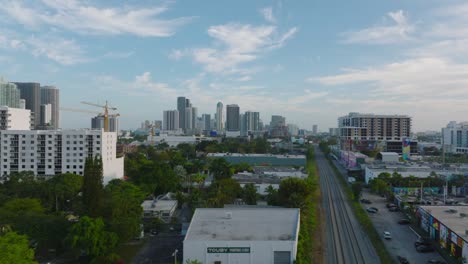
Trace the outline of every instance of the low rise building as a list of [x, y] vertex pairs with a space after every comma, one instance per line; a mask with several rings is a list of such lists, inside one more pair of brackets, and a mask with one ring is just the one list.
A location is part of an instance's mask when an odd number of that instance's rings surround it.
[[299, 209], [285, 208], [250, 208], [241, 207], [237, 208], [202, 208], [196, 209], [183, 244], [183, 264], [192, 259], [204, 263], [240, 263], [245, 264], [264, 263], [287, 264], [294, 263], [296, 259], [298, 238], [300, 223], [300, 214]]
[[413, 176], [419, 178], [426, 178], [435, 173], [440, 177], [446, 177], [450, 179], [456, 175], [468, 175], [468, 169], [461, 167], [441, 168], [443, 167], [430, 166], [430, 164], [408, 164], [404, 163], [390, 164], [375, 163], [371, 164], [365, 164], [365, 182], [369, 183], [370, 180], [378, 177], [382, 173], [387, 173], [391, 174], [395, 172], [399, 173], [402, 177], [406, 177]]
[[143, 217], [146, 218], [158, 218], [164, 221], [165, 222], [170, 222], [173, 215], [177, 207], [177, 200], [155, 199], [153, 200], [147, 200], [143, 201], [142, 205], [143, 211]]
[[213, 158], [223, 158], [230, 163], [237, 164], [242, 163], [246, 163], [255, 166], [297, 166], [304, 167], [306, 164], [306, 155], [284, 155], [262, 154], [251, 154], [229, 153], [209, 153], [206, 157]]
[[377, 159], [378, 159], [385, 163], [398, 163], [399, 161], [399, 157], [398, 153], [394, 152], [381, 152], [377, 155]]
[[438, 244], [442, 248], [446, 250], [449, 254], [457, 259], [468, 259], [468, 206], [422, 206], [417, 209], [417, 215], [420, 227], [426, 232], [428, 236]]

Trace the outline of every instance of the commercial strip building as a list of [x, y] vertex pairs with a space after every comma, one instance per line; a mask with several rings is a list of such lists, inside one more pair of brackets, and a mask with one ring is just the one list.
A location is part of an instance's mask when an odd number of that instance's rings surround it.
[[224, 158], [227, 162], [235, 164], [244, 163], [254, 166], [295, 166], [304, 167], [306, 164], [306, 155], [284, 155], [262, 154], [251, 154], [229, 153], [209, 153], [206, 157], [213, 158]]
[[162, 133], [158, 135], [148, 135], [147, 140], [143, 143], [152, 145], [157, 144], [166, 143], [171, 147], [176, 147], [177, 145], [185, 143], [190, 144], [197, 144], [203, 141], [216, 141], [219, 139], [215, 138], [200, 136], [190, 136], [174, 135], [166, 133]]
[[299, 209], [283, 208], [202, 208], [196, 209], [183, 244], [183, 263], [190, 260], [197, 260], [203, 263], [229, 264], [234, 263], [250, 264], [259, 263], [292, 264], [296, 260], [298, 238], [300, 223], [300, 214]]
[[442, 248], [446, 250], [449, 254], [457, 259], [468, 258], [468, 206], [420, 206], [416, 212], [420, 227], [426, 232], [428, 236], [438, 244]]
[[468, 168], [461, 166], [454, 166], [450, 168], [443, 168], [440, 166], [425, 164], [416, 164], [418, 163], [410, 164], [402, 163], [392, 164], [373, 163], [367, 164], [361, 167], [365, 167], [365, 182], [368, 184], [370, 180], [378, 177], [382, 173], [387, 173], [391, 174], [395, 172], [399, 173], [402, 177], [406, 177], [413, 176], [419, 178], [425, 178], [429, 177], [432, 173], [436, 173], [440, 177], [450, 179], [457, 175], [463, 175], [468, 176]]

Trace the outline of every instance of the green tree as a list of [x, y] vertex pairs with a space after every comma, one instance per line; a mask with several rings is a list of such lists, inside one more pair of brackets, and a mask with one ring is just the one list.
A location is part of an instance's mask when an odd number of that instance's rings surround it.
[[219, 208], [224, 206], [224, 204], [232, 204], [236, 199], [241, 197], [242, 193], [242, 189], [239, 183], [233, 179], [229, 178], [225, 178], [227, 179], [215, 180], [210, 186], [208, 192], [208, 205]]
[[220, 179], [230, 178], [232, 175], [231, 167], [230, 165], [225, 159], [221, 158], [216, 158], [211, 161], [211, 163], [209, 169], [212, 174], [213, 174], [215, 179], [219, 180]]
[[71, 174], [59, 174], [55, 176], [51, 179], [46, 182], [46, 189], [49, 195], [49, 202], [54, 205], [56, 211], [65, 209], [70, 210], [77, 201], [77, 196], [82, 188], [83, 184], [83, 177], [79, 175]]
[[44, 209], [38, 199], [26, 198], [15, 198], [8, 201], [3, 205], [1, 209], [11, 212], [15, 214], [35, 213], [40, 214], [44, 212]]
[[84, 174], [83, 183], [83, 204], [85, 212], [90, 216], [95, 217], [100, 215], [100, 210], [102, 206], [103, 190], [103, 180], [102, 161], [100, 157], [96, 156], [95, 158], [88, 157], [85, 162]]
[[106, 199], [106, 217], [111, 231], [117, 234], [121, 242], [127, 241], [134, 238], [141, 232], [140, 227], [143, 210], [141, 206], [145, 196], [143, 192], [138, 187], [131, 183], [116, 179], [109, 182], [105, 189]]
[[249, 205], [255, 205], [257, 204], [257, 200], [259, 197], [257, 190], [254, 184], [252, 183], [247, 183], [249, 184], [245, 184], [242, 190], [242, 198], [245, 203]]
[[351, 187], [353, 194], [354, 199], [357, 201], [359, 200], [361, 195], [362, 189], [362, 184], [359, 182], [354, 182], [351, 186]]
[[8, 232], [5, 234], [0, 236], [0, 264], [10, 264], [14, 263], [29, 264], [38, 263], [34, 261], [34, 250], [29, 247], [29, 242], [27, 236], [23, 235], [19, 235], [14, 232]]
[[103, 220], [99, 218], [94, 219], [87, 216], [83, 216], [79, 222], [74, 224], [71, 229], [68, 238], [70, 245], [73, 249], [85, 251], [84, 252], [88, 255], [92, 257], [104, 256], [110, 253], [117, 245], [118, 237], [115, 233], [105, 231], [105, 226]]
[[266, 196], [266, 200], [269, 206], [270, 205], [275, 205], [273, 206], [279, 205], [278, 200], [278, 190], [276, 189], [271, 185], [269, 185], [266, 189], [267, 194]]
[[197, 260], [192, 260], [188, 259], [186, 262], [186, 264], [202, 264], [202, 262]]
[[304, 180], [296, 178], [288, 178], [280, 182], [280, 186], [278, 192], [278, 200], [279, 204], [285, 207], [292, 208], [297, 208], [304, 209], [311, 194], [312, 194], [313, 188]]

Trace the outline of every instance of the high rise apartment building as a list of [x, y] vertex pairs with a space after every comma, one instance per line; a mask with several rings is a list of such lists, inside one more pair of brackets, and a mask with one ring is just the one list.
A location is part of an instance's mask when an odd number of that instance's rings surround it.
[[13, 108], [5, 106], [0, 106], [0, 130], [30, 130], [31, 126], [31, 111], [26, 109]]
[[20, 91], [14, 83], [9, 83], [0, 78], [0, 106], [6, 106], [14, 108], [20, 108]]
[[443, 148], [446, 153], [468, 153], [468, 122], [464, 122], [458, 123], [456, 121], [452, 121], [444, 128], [442, 128], [442, 140]]
[[168, 110], [163, 112], [163, 130], [168, 131], [175, 131], [179, 130], [179, 111], [177, 110]]
[[51, 119], [50, 124], [53, 129], [57, 129], [60, 128], [60, 90], [53, 86], [42, 86], [40, 89], [41, 93], [40, 97], [41, 103], [41, 105], [46, 104], [50, 104], [51, 106]]
[[206, 131], [212, 130], [211, 129], [211, 115], [209, 114], [203, 114], [202, 117], [203, 126], [202, 129]]
[[20, 91], [20, 98], [26, 100], [26, 109], [30, 109], [34, 120], [33, 127], [37, 129], [40, 125], [40, 120], [41, 122], [40, 116], [41, 94], [40, 85], [39, 83], [25, 82], [14, 82]]
[[41, 117], [40, 126], [42, 127], [51, 125], [52, 119], [52, 108], [51, 104], [41, 104], [40, 109], [40, 119]]
[[[343, 116], [338, 118], [338, 125], [341, 144], [343, 148], [360, 150], [378, 147], [385, 151], [388, 151], [402, 153], [402, 141], [411, 137], [411, 117], [404, 115], [383, 115], [373, 114], [349, 113], [349, 115]], [[417, 146], [417, 142], [411, 142], [411, 151], [415, 153]]]
[[110, 181], [111, 179], [123, 177], [123, 158], [117, 158], [116, 151], [117, 134], [114, 132], [104, 132], [101, 130], [2, 130], [0, 133], [0, 158], [2, 161], [0, 169], [0, 175], [5, 176], [15, 172], [29, 171], [33, 172], [35, 176], [51, 176], [63, 173], [73, 173], [79, 175], [84, 175], [85, 158], [98, 156], [102, 157], [103, 167], [104, 182]]
[[338, 124], [340, 131], [340, 135], [341, 139], [360, 140], [379, 140], [383, 141], [388, 140], [401, 140], [410, 137], [411, 129], [411, 117], [404, 115], [378, 115], [372, 114], [350, 113], [349, 115], [338, 118]]
[[229, 137], [236, 137], [240, 136], [240, 109], [238, 105], [236, 104], [231, 104], [226, 106], [226, 136]]

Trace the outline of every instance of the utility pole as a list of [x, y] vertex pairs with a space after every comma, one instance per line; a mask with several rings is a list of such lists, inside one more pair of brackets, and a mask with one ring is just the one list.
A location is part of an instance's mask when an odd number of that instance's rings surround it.
[[174, 256], [174, 264], [177, 264], [177, 257], [178, 249], [175, 249], [174, 253], [171, 255]]

